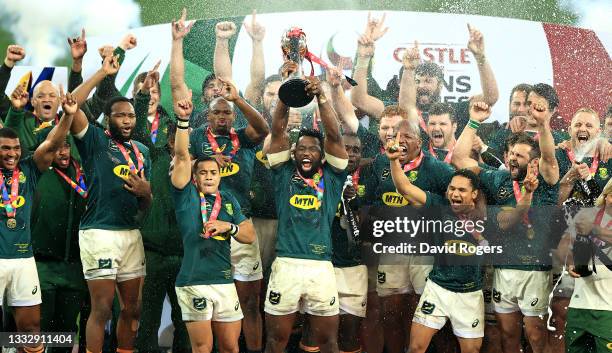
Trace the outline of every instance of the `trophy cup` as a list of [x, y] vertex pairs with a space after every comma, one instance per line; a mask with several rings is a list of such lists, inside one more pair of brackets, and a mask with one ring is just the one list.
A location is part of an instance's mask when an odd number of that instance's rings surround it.
[[290, 107], [303, 107], [312, 101], [313, 97], [306, 94], [305, 86], [309, 83], [303, 77], [302, 63], [308, 51], [307, 49], [305, 33], [299, 27], [293, 27], [285, 32], [281, 40], [281, 48], [283, 52], [284, 61], [292, 61], [298, 64], [298, 70], [292, 73], [284, 80], [279, 89], [279, 99], [285, 104]]

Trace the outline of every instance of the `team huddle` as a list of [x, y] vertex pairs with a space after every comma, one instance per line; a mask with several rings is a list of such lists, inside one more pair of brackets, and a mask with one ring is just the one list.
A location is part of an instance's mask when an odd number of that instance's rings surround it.
[[[295, 109], [278, 97], [282, 83], [300, 74], [301, 66], [286, 50], [278, 74], [266, 77], [263, 44], [266, 29], [253, 18], [244, 24], [253, 46], [249, 85], [240, 93], [234, 83], [228, 43], [238, 30], [233, 22], [218, 22], [215, 27], [214, 70], [201, 84], [202, 97], [194, 97], [185, 77], [184, 40], [192, 28], [184, 13], [173, 25], [169, 77], [174, 112], [162, 108], [159, 64], [134, 78], [132, 98], [123, 97], [114, 83], [125, 57], [138, 41], [128, 34], [117, 47], [100, 47], [101, 67], [84, 81], [81, 62], [88, 49], [85, 34], [68, 40], [73, 61], [66, 89], [43, 80], [30, 92], [22, 81], [1, 102], [0, 154], [2, 206], [0, 213], [0, 297], [4, 332], [78, 332], [80, 352], [160, 352], [158, 334], [165, 297], [170, 303], [173, 326], [172, 352], [465, 352], [608, 352], [612, 347], [612, 183], [608, 174], [612, 165], [612, 104], [603, 116], [587, 106], [576, 111], [565, 130], [551, 129], [560, 102], [554, 87], [544, 83], [520, 83], [510, 91], [508, 124], [499, 127], [486, 121], [499, 97], [495, 75], [487, 59], [483, 34], [468, 23], [468, 48], [478, 68], [483, 92], [457, 104], [440, 102], [445, 73], [437, 63], [422, 61], [418, 44], [404, 52], [399, 79], [381, 95], [368, 88], [376, 43], [387, 31], [383, 19], [369, 18], [358, 44], [352, 79], [330, 66], [321, 77], [301, 75], [310, 104]], [[410, 221], [433, 216], [441, 224], [460, 225], [452, 231], [414, 231], [427, 251], [405, 253], [381, 225], [397, 216]], [[14, 66], [26, 56], [25, 48], [10, 44], [0, 71], [0, 92], [5, 92]], [[40, 343], [27, 343], [17, 349], [30, 353], [72, 351], [72, 347], [48, 347]], [[306, 35], [297, 27], [282, 34], [305, 43]]]

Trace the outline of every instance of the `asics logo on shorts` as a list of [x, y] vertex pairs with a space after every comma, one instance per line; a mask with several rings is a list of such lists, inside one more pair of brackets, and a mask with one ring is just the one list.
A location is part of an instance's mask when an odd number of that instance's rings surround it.
[[205, 309], [207, 305], [206, 300], [206, 298], [193, 298], [193, 306], [195, 310], [201, 311]]
[[270, 304], [275, 305], [279, 304], [280, 303], [281, 295], [279, 292], [270, 291], [269, 298], [268, 297]]
[[377, 274], [377, 280], [379, 284], [382, 284], [386, 282], [386, 273], [378, 271]]
[[333, 296], [330, 302], [330, 306], [333, 306], [336, 301], [336, 297], [334, 296]]
[[427, 302], [429, 301], [424, 301], [422, 305], [421, 310], [424, 314], [432, 314], [435, 308], [435, 304], [431, 303]]
[[472, 325], [472, 329], [473, 328], [477, 327], [479, 323], [479, 319], [477, 319], [472, 323], [471, 327]]
[[238, 311], [239, 307], [239, 302], [236, 302], [234, 309], [236, 311]]
[[259, 262], [258, 262], [253, 266], [253, 270], [257, 270], [259, 266]]
[[35, 286], [31, 293], [33, 294], [31, 295], [35, 295], [36, 294], [38, 290], [38, 286]]
[[98, 261], [98, 265], [99, 269], [111, 269], [112, 265], [112, 259], [99, 259]]
[[535, 298], [533, 301], [532, 299], [531, 306], [535, 306], [538, 302], [539, 300], [538, 298]]

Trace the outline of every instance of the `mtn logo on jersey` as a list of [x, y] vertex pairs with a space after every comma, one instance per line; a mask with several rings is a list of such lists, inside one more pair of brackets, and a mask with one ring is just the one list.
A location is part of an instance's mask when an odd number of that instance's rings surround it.
[[238, 173], [240, 169], [239, 165], [236, 163], [230, 163], [232, 164], [228, 164], [220, 169], [220, 173], [221, 177], [225, 177], [233, 175]]
[[193, 298], [193, 306], [195, 310], [201, 311], [205, 309], [207, 305], [206, 300], [206, 298], [202, 298]]
[[266, 166], [266, 168], [270, 168], [269, 163], [266, 155], [263, 154], [263, 150], [262, 152], [261, 150], [257, 152], [256, 155], [257, 160]]
[[113, 168], [113, 173], [120, 178], [124, 180], [127, 180], [129, 177], [130, 173], [130, 169], [128, 165], [122, 164]]
[[401, 207], [405, 206], [409, 204], [408, 200], [407, 200], [397, 192], [387, 192], [383, 194], [381, 198], [384, 204], [388, 206], [395, 207]]
[[295, 195], [290, 198], [289, 203], [293, 206], [297, 208], [306, 210], [313, 209], [319, 209], [319, 202], [316, 196], [312, 195]]

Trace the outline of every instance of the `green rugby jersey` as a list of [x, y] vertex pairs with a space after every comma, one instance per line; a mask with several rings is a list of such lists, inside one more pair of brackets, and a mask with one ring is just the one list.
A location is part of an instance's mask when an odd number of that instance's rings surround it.
[[[528, 232], [528, 227], [522, 221], [503, 231], [499, 230], [498, 244], [503, 246], [502, 263], [496, 267], [526, 270], [550, 270], [550, 249], [551, 214], [557, 203], [559, 184], [551, 185], [547, 184], [540, 173], [538, 177], [539, 185], [535, 191], [532, 200], [532, 204], [528, 216], [533, 228], [533, 232]], [[482, 170], [480, 174], [480, 181], [488, 200], [499, 207], [489, 210], [496, 210], [489, 216], [496, 220], [497, 212], [509, 207], [516, 207], [517, 202], [514, 194], [513, 183], [509, 170]], [[523, 191], [522, 179], [518, 185]]]
[[[597, 167], [594, 171], [593, 179], [599, 188], [599, 191], [590, 190], [598, 195], [602, 192], [610, 177], [610, 173], [612, 173], [612, 159], [605, 162], [597, 159]], [[556, 156], [559, 166], [559, 175], [561, 179], [569, 170], [572, 166], [572, 163], [566, 150], [558, 149], [556, 151]], [[587, 198], [582, 188], [576, 183], [574, 183], [574, 187], [569, 196], [571, 198], [575, 198], [583, 200]], [[587, 164], [589, 168], [593, 167], [594, 157], [584, 157], [581, 162]]]
[[[336, 214], [333, 220], [331, 231], [332, 239], [332, 264], [336, 267], [350, 267], [362, 264], [359, 248], [355, 249], [349, 248], [349, 242], [347, 236], [347, 230], [342, 228], [340, 220], [342, 213], [342, 202], [339, 202]], [[359, 208], [367, 204], [367, 194], [372, 185], [369, 179], [372, 174], [370, 170], [371, 166], [361, 167], [359, 173], [358, 184], [356, 197], [350, 202], [354, 209], [353, 214], [357, 217]]]
[[322, 166], [324, 185], [324, 193], [321, 201], [318, 200], [316, 191], [305, 183], [299, 176], [294, 162], [288, 161], [272, 169], [272, 176], [278, 219], [276, 252], [278, 257], [286, 257], [330, 261], [332, 252], [331, 235], [331, 229], [341, 196], [343, 186], [347, 173], [343, 171], [337, 171], [326, 163]]
[[[251, 208], [249, 194], [254, 165], [255, 153], [257, 145], [250, 140], [246, 134], [246, 128], [243, 128], [235, 130], [239, 143], [239, 151], [233, 156], [231, 164], [225, 167], [221, 168], [221, 182], [220, 189], [231, 193], [239, 202], [242, 208], [242, 213], [249, 218], [251, 215]], [[214, 153], [207, 137], [207, 127], [201, 127], [192, 131], [190, 135], [190, 154], [196, 158], [203, 156], [212, 156]], [[234, 149], [230, 136], [217, 135], [215, 137], [218, 145], [224, 156], [231, 156]]]
[[[424, 153], [422, 161], [418, 167], [407, 172], [406, 175], [414, 185], [425, 191], [429, 191], [436, 194], [444, 195], [454, 172], [453, 168], [449, 165], [433, 157], [428, 153]], [[408, 200], [404, 199], [396, 190], [391, 174], [389, 160], [386, 155], [380, 154], [374, 159], [372, 170], [372, 181], [374, 188], [372, 204], [380, 206], [403, 207], [409, 204]]]
[[[124, 188], [124, 178], [128, 177], [130, 171], [127, 161], [113, 140], [100, 128], [90, 124], [85, 134], [81, 139], [75, 138], [75, 143], [79, 151], [88, 187], [88, 201], [86, 210], [81, 221], [80, 229], [128, 230], [140, 228], [140, 212], [137, 197]], [[145, 175], [146, 179], [150, 180], [151, 163], [148, 148], [138, 141], [132, 140], [132, 144], [136, 144], [143, 157]], [[134, 150], [131, 144], [123, 143], [136, 167], [138, 164]]]
[[[172, 188], [176, 217], [183, 241], [184, 252], [181, 267], [177, 276], [176, 287], [199, 285], [233, 283], [231, 264], [231, 236], [227, 233], [208, 238], [202, 238], [203, 226], [199, 193], [195, 185], [190, 182], [182, 189]], [[229, 222], [238, 225], [247, 219], [242, 213], [238, 202], [228, 191], [220, 191], [221, 199], [221, 207], [217, 220]], [[205, 195], [209, 217], [215, 202], [215, 195]]]
[[[32, 157], [28, 157], [19, 161], [18, 165], [19, 169], [18, 180], [19, 185], [18, 190], [18, 198], [12, 204], [16, 212], [15, 216], [16, 224], [15, 228], [9, 228], [7, 224], [8, 217], [3, 202], [2, 202], [0, 214], [0, 258], [5, 259], [28, 258], [33, 256], [31, 240], [31, 215], [35, 189], [41, 174]], [[12, 170], [2, 169], [2, 175], [4, 179], [9, 196], [11, 192], [13, 172]]]

